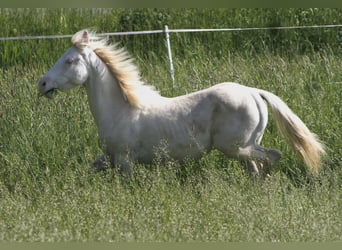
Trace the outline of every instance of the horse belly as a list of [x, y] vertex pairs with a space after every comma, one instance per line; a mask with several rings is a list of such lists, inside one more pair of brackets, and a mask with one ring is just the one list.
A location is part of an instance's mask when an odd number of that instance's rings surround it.
[[204, 125], [198, 126], [191, 124], [189, 125], [185, 123], [183, 125], [173, 124], [170, 122], [166, 122], [160, 126], [149, 126], [149, 129], [142, 131], [139, 141], [140, 146], [135, 150], [137, 153], [138, 162], [148, 163], [152, 162], [155, 157], [159, 158], [163, 153], [162, 157], [170, 158], [176, 160], [182, 161], [186, 158], [199, 159], [210, 147], [210, 140], [209, 128], [203, 128]]
[[210, 149], [210, 137], [209, 133], [205, 134], [200, 134], [194, 135], [188, 134], [183, 136], [177, 140], [170, 142], [169, 148], [170, 152], [170, 155], [173, 159], [182, 160], [186, 158], [197, 159], [199, 158]]

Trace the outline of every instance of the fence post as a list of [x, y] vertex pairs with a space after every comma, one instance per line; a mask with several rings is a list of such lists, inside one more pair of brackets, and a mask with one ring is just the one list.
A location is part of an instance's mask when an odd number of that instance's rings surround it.
[[169, 34], [169, 30], [167, 25], [164, 26], [164, 30], [166, 37], [166, 43], [168, 52], [168, 56], [170, 67], [170, 71], [172, 82], [172, 91], [174, 88], [174, 81], [175, 83], [174, 74], [174, 70], [172, 58], [171, 48]]

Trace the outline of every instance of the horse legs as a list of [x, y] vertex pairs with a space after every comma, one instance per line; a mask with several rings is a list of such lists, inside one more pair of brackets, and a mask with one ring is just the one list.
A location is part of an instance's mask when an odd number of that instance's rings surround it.
[[[257, 175], [262, 171], [262, 175], [264, 176], [268, 175], [271, 169], [281, 157], [281, 153], [279, 150], [275, 149], [271, 149], [265, 148], [257, 144], [253, 144], [255, 145], [248, 146], [244, 148], [239, 148], [238, 155], [238, 159], [242, 159], [242, 160], [246, 161], [247, 166], [249, 171], [252, 176]], [[259, 165], [260, 167], [257, 166]]]
[[119, 170], [120, 173], [124, 175], [131, 176], [131, 169], [129, 165], [129, 161], [125, 158], [121, 157], [117, 157], [115, 158], [116, 160], [114, 161], [112, 156], [108, 155], [109, 154], [105, 154], [101, 156], [92, 163], [92, 166], [95, 172], [105, 171], [106, 170], [114, 166], [117, 166]]
[[252, 177], [253, 177], [259, 174], [259, 168], [257, 164], [254, 160], [243, 160], [242, 159], [241, 164], [243, 164], [250, 175]]
[[114, 166], [118, 167], [120, 174], [123, 174], [121, 175], [131, 177], [131, 166], [130, 168], [131, 162], [129, 156], [130, 155], [121, 155], [119, 154], [115, 156]]
[[96, 172], [104, 171], [108, 169], [112, 164], [112, 160], [110, 156], [105, 154], [104, 154], [94, 161], [91, 166], [92, 166], [93, 170]]

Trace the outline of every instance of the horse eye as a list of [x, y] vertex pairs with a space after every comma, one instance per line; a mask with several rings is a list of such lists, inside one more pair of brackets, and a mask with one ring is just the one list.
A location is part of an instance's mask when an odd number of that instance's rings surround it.
[[66, 59], [65, 63], [68, 64], [72, 64], [74, 60], [71, 58], [67, 58], [69, 59]]
[[67, 58], [65, 62], [67, 64], [71, 64], [75, 63], [79, 61], [79, 58]]

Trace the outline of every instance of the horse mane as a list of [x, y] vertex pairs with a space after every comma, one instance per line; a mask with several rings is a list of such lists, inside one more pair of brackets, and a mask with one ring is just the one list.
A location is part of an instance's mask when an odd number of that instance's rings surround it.
[[[133, 63], [133, 60], [124, 48], [117, 48], [117, 44], [108, 44], [108, 38], [101, 38], [93, 32], [85, 31], [79, 31], [72, 37], [72, 43], [81, 50], [85, 45], [93, 50], [98, 57], [105, 63], [112, 74], [116, 78], [124, 98], [133, 108], [140, 108], [142, 103], [142, 98], [153, 95], [160, 95], [153, 86], [147, 85], [141, 80], [139, 68]], [[80, 37], [85, 32], [87, 32], [88, 36], [87, 44], [79, 43]]]

